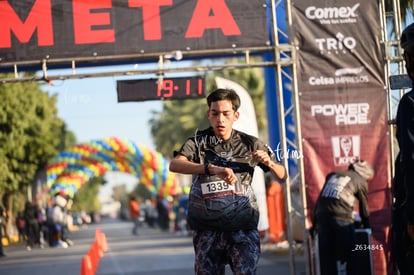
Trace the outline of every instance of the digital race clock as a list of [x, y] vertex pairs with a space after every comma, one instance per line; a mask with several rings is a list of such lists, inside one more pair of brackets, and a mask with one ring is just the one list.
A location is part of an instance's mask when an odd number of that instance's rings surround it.
[[157, 79], [131, 80], [121, 80], [117, 81], [117, 86], [118, 102], [138, 101], [172, 99], [179, 99], [202, 98], [204, 97], [204, 86], [205, 88], [204, 78], [196, 76], [198, 77], [168, 78], [164, 78], [161, 82]]

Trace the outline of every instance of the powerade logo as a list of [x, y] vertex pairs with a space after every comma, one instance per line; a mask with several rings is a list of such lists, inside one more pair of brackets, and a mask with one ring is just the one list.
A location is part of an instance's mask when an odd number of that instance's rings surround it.
[[360, 2], [351, 7], [347, 6], [337, 7], [326, 7], [320, 8], [313, 6], [309, 6], [305, 11], [306, 18], [313, 20], [318, 20], [322, 24], [328, 25], [333, 24], [344, 24], [357, 23], [357, 18], [358, 16], [357, 11], [360, 5]]
[[326, 117], [330, 117], [334, 118], [335, 125], [361, 125], [368, 124], [372, 121], [368, 118], [370, 107], [369, 103], [363, 102], [365, 103], [358, 103], [336, 104], [326, 104], [322, 105], [318, 104], [311, 106], [311, 115], [314, 117], [321, 116]]

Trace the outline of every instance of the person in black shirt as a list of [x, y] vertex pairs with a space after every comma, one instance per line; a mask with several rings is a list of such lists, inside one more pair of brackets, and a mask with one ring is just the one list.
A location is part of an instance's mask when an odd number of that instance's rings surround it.
[[26, 220], [27, 244], [27, 250], [29, 251], [33, 248], [34, 244], [40, 244], [39, 226], [37, 218], [38, 218], [38, 210], [37, 206], [33, 203], [29, 201], [27, 201], [25, 205], [24, 211], [24, 215]]
[[226, 264], [229, 264], [234, 274], [255, 275], [260, 253], [260, 239], [258, 229], [259, 210], [251, 184], [255, 166], [260, 166], [265, 172], [269, 171], [278, 179], [282, 181], [287, 177], [286, 168], [275, 161], [275, 156], [268, 146], [257, 138], [233, 129], [233, 124], [239, 117], [240, 99], [236, 92], [230, 89], [217, 89], [207, 97], [208, 109], [207, 114], [211, 127], [201, 131], [196, 131], [194, 136], [187, 139], [178, 152], [174, 152], [175, 157], [170, 163], [170, 171], [194, 176], [189, 196], [187, 221], [190, 229], [194, 231], [193, 240], [195, 255], [195, 275], [210, 274], [219, 275], [224, 273]]
[[[414, 274], [414, 175], [414, 90], [412, 89], [401, 98], [398, 107], [396, 121], [396, 136], [400, 150], [395, 162], [395, 173], [393, 183], [393, 229], [394, 239], [393, 258], [395, 259], [398, 270], [401, 275], [410, 274]], [[401, 36], [400, 43], [401, 47], [404, 51], [403, 55], [408, 76], [414, 83], [414, 22], [405, 28]]]
[[361, 219], [361, 223], [364, 228], [369, 228], [369, 215], [367, 194], [368, 190], [367, 181], [374, 176], [374, 171], [370, 164], [365, 161], [359, 160], [349, 165], [348, 170], [335, 171], [328, 174], [315, 206], [313, 217], [313, 226], [318, 235], [318, 242], [319, 250], [321, 275], [342, 274], [356, 274], [354, 262], [352, 258], [355, 241], [354, 233], [355, 227], [354, 211], [357, 199], [359, 203], [359, 212]]

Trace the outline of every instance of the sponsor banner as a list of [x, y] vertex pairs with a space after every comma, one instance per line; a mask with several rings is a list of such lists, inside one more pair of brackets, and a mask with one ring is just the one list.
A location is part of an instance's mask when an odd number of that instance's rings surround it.
[[295, 1], [293, 5], [294, 35], [294, 41], [299, 49], [299, 70], [301, 71], [299, 85], [300, 90], [313, 90], [328, 89], [334, 87], [346, 87], [350, 85], [369, 86], [376, 85], [380, 87], [383, 83], [383, 56], [380, 44], [380, 26], [378, 5], [377, 1], [362, 1], [354, 0], [342, 2], [321, 0], [319, 1]]
[[361, 90], [357, 89], [346, 91], [347, 97], [341, 97], [334, 93], [325, 91], [313, 92], [301, 97], [302, 104], [305, 108], [301, 110], [303, 125], [303, 155], [307, 205], [310, 219], [317, 199], [327, 174], [335, 170], [347, 169], [350, 163], [357, 159], [363, 159], [372, 164], [376, 172], [375, 176], [369, 183], [369, 192], [368, 196], [370, 213], [370, 223], [373, 230], [374, 244], [383, 244], [383, 250], [373, 252], [376, 271], [380, 274], [386, 273], [389, 253], [391, 249], [386, 238], [389, 230], [391, 211], [389, 172], [389, 137], [387, 129], [386, 98], [381, 93], [374, 89]]
[[214, 1], [174, 0], [74, 0], [70, 1], [54, 0], [11, 0], [9, 1], [0, 1], [0, 62], [16, 62], [61, 59], [91, 58], [91, 60], [104, 57], [115, 59], [121, 55], [161, 53], [179, 50], [184, 51], [266, 46], [269, 40], [266, 13], [262, 0], [220, 0]]
[[382, 244], [383, 250], [374, 251], [375, 274], [387, 274], [390, 248], [387, 237], [389, 233], [391, 220], [389, 141], [386, 109], [387, 104], [384, 80], [385, 75], [383, 58], [384, 54], [380, 42], [380, 23], [378, 1], [370, 0], [361, 1], [355, 0], [346, 1], [322, 0], [300, 0], [293, 3], [293, 38], [298, 47], [298, 87], [300, 94], [300, 112], [303, 147], [304, 172], [309, 220], [312, 215], [313, 210], [326, 176], [330, 171], [347, 169], [350, 163], [356, 159], [363, 159], [371, 163], [376, 171], [375, 177], [369, 184], [369, 193], [370, 223], [373, 228], [373, 244]]

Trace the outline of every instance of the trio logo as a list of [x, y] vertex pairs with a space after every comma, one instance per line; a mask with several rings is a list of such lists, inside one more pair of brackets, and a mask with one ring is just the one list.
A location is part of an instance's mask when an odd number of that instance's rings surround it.
[[338, 32], [335, 36], [336, 37], [320, 38], [315, 38], [315, 42], [321, 54], [327, 53], [328, 54], [339, 54], [341, 53], [346, 55], [347, 51], [351, 51], [355, 49], [357, 45], [357, 42], [355, 38], [351, 36], [347, 37], [342, 34], [343, 33]]
[[358, 16], [357, 11], [361, 3], [358, 3], [353, 6], [329, 7], [318, 8], [314, 6], [310, 6], [306, 8], [305, 13], [307, 19], [314, 20], [319, 20], [320, 23], [325, 25], [334, 24], [342, 24], [357, 23]]
[[332, 136], [331, 138], [333, 154], [333, 158], [335, 166], [341, 166], [348, 165], [358, 159], [360, 159], [360, 135], [343, 135], [341, 136]]

